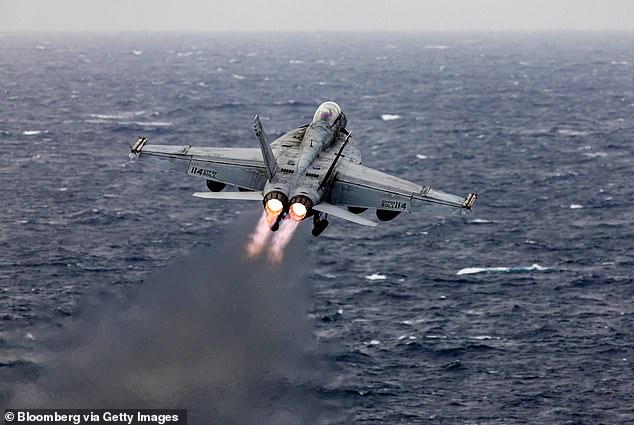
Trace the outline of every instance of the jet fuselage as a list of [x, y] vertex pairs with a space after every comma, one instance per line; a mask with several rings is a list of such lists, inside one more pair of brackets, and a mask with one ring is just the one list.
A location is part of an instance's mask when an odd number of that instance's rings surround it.
[[265, 196], [263, 201], [267, 212], [282, 214], [289, 213], [292, 220], [300, 221], [311, 214], [312, 207], [320, 202], [324, 194], [324, 190], [319, 178], [323, 173], [316, 160], [322, 152], [331, 146], [339, 133], [345, 127], [346, 119], [338, 105], [333, 102], [326, 102], [320, 106], [316, 112], [312, 122], [307, 126], [299, 148], [299, 154], [296, 160], [290, 160], [285, 164], [281, 164], [277, 173], [269, 179], [264, 189]]

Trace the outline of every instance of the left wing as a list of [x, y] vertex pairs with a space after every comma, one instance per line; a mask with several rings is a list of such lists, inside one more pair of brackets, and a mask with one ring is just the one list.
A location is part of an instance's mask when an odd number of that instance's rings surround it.
[[263, 193], [258, 191], [242, 191], [234, 192], [226, 191], [228, 192], [221, 191], [223, 192], [196, 192], [192, 194], [195, 197], [207, 199], [239, 200], [262, 201], [263, 197]]
[[420, 212], [435, 216], [446, 216], [462, 211], [471, 209], [477, 197], [476, 193], [471, 193], [465, 198], [432, 189], [428, 186], [421, 186], [403, 179], [348, 161], [341, 161], [330, 187], [330, 192], [326, 199], [329, 203], [336, 205], [394, 211]]
[[147, 139], [140, 137], [131, 148], [132, 154], [142, 161], [156, 166], [223, 183], [235, 185], [241, 188], [259, 191], [263, 189], [267, 179], [267, 173], [260, 148], [221, 148], [181, 146], [151, 145], [147, 144]]

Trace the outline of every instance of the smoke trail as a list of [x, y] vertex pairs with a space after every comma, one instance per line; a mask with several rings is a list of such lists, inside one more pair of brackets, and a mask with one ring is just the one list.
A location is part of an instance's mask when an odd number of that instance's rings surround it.
[[326, 371], [317, 365], [325, 363], [316, 350], [308, 315], [311, 298], [302, 275], [307, 266], [304, 253], [306, 235], [301, 234], [291, 245], [288, 260], [272, 268], [267, 261], [244, 261], [243, 254], [247, 223], [238, 223], [232, 229], [232, 240], [191, 254], [152, 276], [139, 287], [121, 296], [104, 300], [103, 295], [86, 304], [74, 322], [76, 328], [65, 330], [63, 339], [56, 333], [51, 356], [44, 364], [44, 371], [34, 383], [19, 385], [10, 406], [17, 407], [84, 408], [187, 408], [190, 424], [263, 424], [330, 423], [333, 409], [325, 406], [322, 396]]

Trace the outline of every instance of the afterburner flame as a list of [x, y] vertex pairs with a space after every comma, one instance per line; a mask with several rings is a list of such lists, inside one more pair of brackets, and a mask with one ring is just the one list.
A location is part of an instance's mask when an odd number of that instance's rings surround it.
[[272, 214], [279, 215], [283, 210], [283, 203], [278, 199], [270, 199], [266, 204], [266, 208], [267, 214]]
[[269, 229], [272, 229], [277, 220], [278, 220], [279, 214], [266, 214], [265, 212], [265, 218]]
[[[299, 223], [307, 214], [307, 207], [299, 202], [292, 205], [288, 214], [284, 214], [284, 204], [280, 199], [272, 198], [266, 201], [264, 210], [250, 236], [249, 241], [245, 247], [247, 254], [250, 258], [254, 258], [260, 255], [264, 250], [268, 248], [270, 261], [278, 263], [283, 260], [284, 250], [292, 238]], [[272, 229], [278, 230], [274, 233]]]
[[292, 220], [298, 222], [302, 220], [306, 217], [307, 211], [307, 209], [305, 205], [301, 203], [296, 202], [291, 205], [289, 210], [290, 216]]
[[[291, 220], [288, 216], [280, 221], [278, 232], [272, 232], [269, 223], [270, 215], [264, 211], [249, 238], [249, 240], [245, 248], [247, 254], [250, 258], [254, 258], [258, 256], [267, 248], [269, 252], [269, 259], [275, 263], [279, 263], [283, 260], [285, 248], [291, 240], [299, 224], [299, 221]], [[276, 220], [280, 214], [274, 216]]]
[[284, 219], [280, 225], [280, 228], [274, 237], [269, 247], [269, 257], [272, 262], [279, 263], [284, 259], [284, 250], [285, 248], [291, 240], [300, 222], [290, 219]]
[[268, 223], [268, 215], [265, 210], [263, 213], [250, 236], [249, 241], [246, 246], [246, 251], [249, 257], [253, 258], [257, 256], [262, 252], [266, 245], [268, 239], [271, 234], [270, 226]]
[[279, 215], [283, 212], [283, 204], [280, 200], [276, 199], [271, 199], [266, 203], [265, 210], [266, 220], [268, 224], [269, 228], [272, 228], [278, 219]]

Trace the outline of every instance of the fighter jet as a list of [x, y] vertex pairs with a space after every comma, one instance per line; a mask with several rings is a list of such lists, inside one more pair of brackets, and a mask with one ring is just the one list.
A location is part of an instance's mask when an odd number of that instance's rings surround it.
[[[259, 142], [259, 148], [206, 147], [153, 145], [140, 136], [131, 148], [131, 157], [206, 180], [206, 185], [210, 192], [197, 192], [192, 195], [201, 198], [258, 201], [262, 203], [270, 229], [276, 232], [282, 220], [303, 221], [312, 216], [313, 236], [319, 236], [329, 224], [327, 217], [333, 216], [366, 226], [377, 226], [377, 222], [359, 214], [369, 209], [375, 210], [376, 219], [389, 222], [403, 212], [443, 216], [471, 210], [477, 196], [473, 191], [464, 198], [446, 193], [396, 177], [362, 165], [360, 149], [346, 128], [347, 118], [338, 104], [329, 100], [318, 107], [311, 122], [288, 132], [271, 143], [257, 114], [253, 120], [253, 128]], [[223, 191], [228, 185], [237, 187], [238, 191]]]

